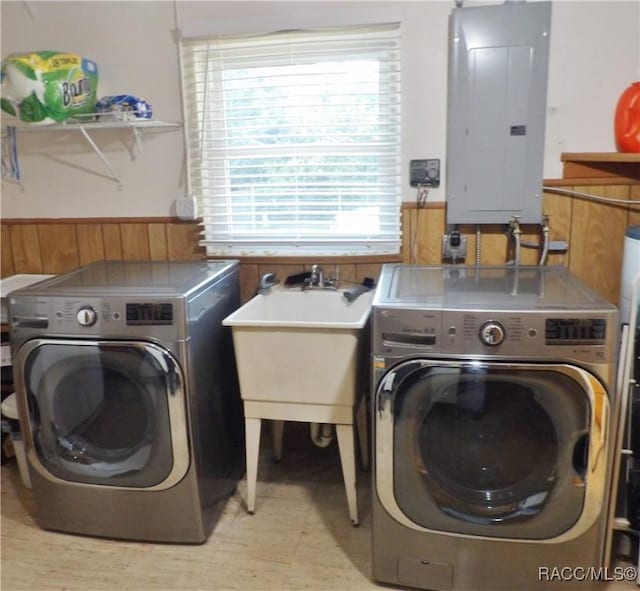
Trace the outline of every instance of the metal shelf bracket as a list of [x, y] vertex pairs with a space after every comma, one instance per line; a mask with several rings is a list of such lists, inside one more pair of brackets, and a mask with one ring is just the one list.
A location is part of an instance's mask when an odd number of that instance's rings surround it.
[[111, 174], [114, 179], [118, 184], [119, 189], [122, 189], [122, 183], [120, 178], [113, 168], [108, 160], [100, 149], [91, 137], [83, 125], [80, 125], [79, 128], [82, 134], [105, 165], [109, 170]]
[[113, 180], [118, 183], [118, 187], [122, 189], [123, 185], [120, 177], [91, 135], [88, 131], [112, 129], [126, 129], [131, 131], [135, 142], [135, 152], [133, 156], [142, 152], [142, 131], [147, 130], [160, 131], [180, 128], [182, 124], [178, 122], [165, 122], [153, 120], [141, 119], [125, 120], [121, 118], [107, 121], [85, 121], [71, 120], [56, 124], [44, 125], [16, 125], [15, 129], [19, 132], [62, 132], [79, 131], [108, 170]]

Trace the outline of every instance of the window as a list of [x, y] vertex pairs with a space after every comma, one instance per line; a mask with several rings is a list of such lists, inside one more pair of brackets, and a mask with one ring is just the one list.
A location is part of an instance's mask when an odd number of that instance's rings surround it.
[[181, 47], [187, 136], [189, 188], [198, 198], [204, 223], [203, 244], [211, 255], [383, 254], [398, 253], [400, 244], [400, 79], [399, 24], [333, 30], [280, 32], [263, 36], [183, 40]]

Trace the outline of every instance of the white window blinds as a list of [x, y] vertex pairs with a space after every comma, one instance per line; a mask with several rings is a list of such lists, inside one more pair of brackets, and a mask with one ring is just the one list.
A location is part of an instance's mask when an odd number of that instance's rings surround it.
[[398, 253], [400, 242], [400, 71], [399, 24], [333, 30], [281, 32], [262, 36], [185, 40], [181, 42], [188, 161], [189, 189], [198, 199], [204, 224], [203, 241], [209, 254], [320, 254], [324, 255]]

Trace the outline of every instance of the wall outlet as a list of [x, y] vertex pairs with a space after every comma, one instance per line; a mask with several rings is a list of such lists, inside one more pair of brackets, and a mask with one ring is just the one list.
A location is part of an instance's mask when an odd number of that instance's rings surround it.
[[444, 234], [442, 238], [442, 256], [446, 259], [450, 259], [453, 263], [465, 261], [467, 249], [467, 237], [461, 234], [457, 231], [453, 231], [449, 234]]
[[191, 195], [186, 195], [176, 199], [175, 204], [176, 214], [179, 219], [192, 221], [197, 219], [197, 202], [195, 196]]

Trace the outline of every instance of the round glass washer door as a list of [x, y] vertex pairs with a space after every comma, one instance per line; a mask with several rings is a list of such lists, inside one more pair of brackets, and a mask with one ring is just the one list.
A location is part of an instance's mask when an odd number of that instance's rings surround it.
[[[559, 453], [557, 437], [552, 419], [536, 400], [532, 389], [515, 381], [487, 376], [482, 379], [461, 375], [447, 387], [453, 389], [439, 394], [448, 398], [448, 402], [435, 402], [419, 420], [416, 444], [420, 472], [443, 510], [461, 518], [491, 521], [522, 518], [531, 512], [538, 511], [547, 498], [556, 478], [556, 464]], [[518, 514], [516, 507], [524, 507]]]
[[88, 484], [149, 488], [170, 486], [183, 476], [188, 465], [188, 450], [181, 368], [168, 350], [151, 343], [63, 341], [30, 341], [20, 353], [20, 390], [27, 399], [30, 441], [35, 451], [38, 465], [46, 474], [62, 480]]
[[568, 531], [581, 519], [586, 501], [588, 471], [595, 466], [596, 456], [603, 455], [601, 434], [594, 432], [594, 410], [607, 404], [603, 388], [591, 390], [584, 381], [584, 371], [564, 365], [546, 365], [412, 360], [391, 369], [382, 379], [376, 393], [376, 487], [384, 507], [400, 521], [420, 528], [484, 536], [527, 539], [548, 539]]

